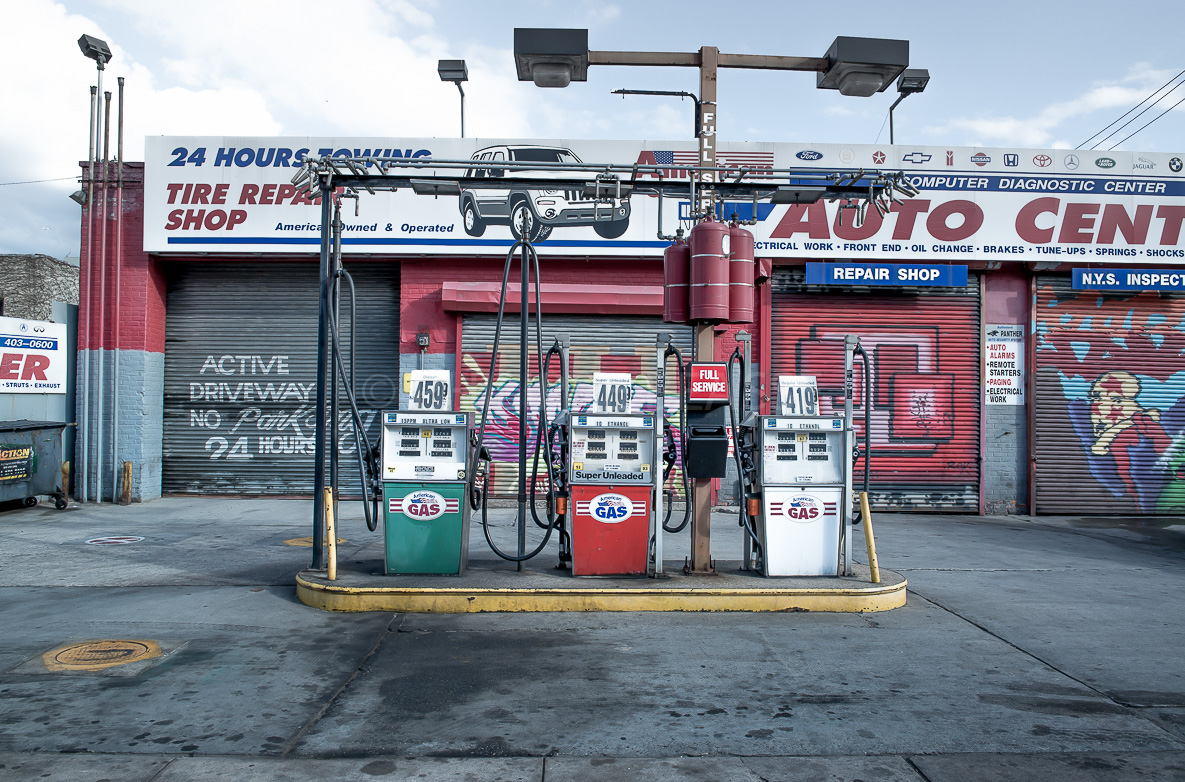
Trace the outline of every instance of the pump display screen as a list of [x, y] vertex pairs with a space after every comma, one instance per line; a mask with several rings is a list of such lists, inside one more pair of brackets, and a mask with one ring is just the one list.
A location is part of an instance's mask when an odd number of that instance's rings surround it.
[[598, 414], [574, 417], [571, 425], [569, 462], [572, 484], [623, 483], [645, 484], [653, 481], [652, 466], [655, 439], [654, 416], [620, 416]]
[[384, 424], [382, 448], [382, 474], [384, 480], [458, 481], [465, 478], [469, 429], [469, 413], [398, 413], [384, 413]]
[[845, 465], [843, 422], [842, 418], [769, 416], [763, 418], [760, 430], [762, 482], [766, 485], [798, 485], [843, 484]]

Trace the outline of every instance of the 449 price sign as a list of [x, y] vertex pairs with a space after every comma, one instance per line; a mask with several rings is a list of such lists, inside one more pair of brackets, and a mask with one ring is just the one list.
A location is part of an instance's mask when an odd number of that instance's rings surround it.
[[415, 370], [409, 373], [410, 377], [408, 388], [409, 400], [408, 409], [414, 411], [442, 411], [451, 409], [452, 404], [451, 383], [451, 373], [447, 370]]
[[590, 412], [613, 414], [627, 414], [632, 412], [632, 376], [628, 373], [608, 373], [596, 372], [593, 379], [593, 403]]

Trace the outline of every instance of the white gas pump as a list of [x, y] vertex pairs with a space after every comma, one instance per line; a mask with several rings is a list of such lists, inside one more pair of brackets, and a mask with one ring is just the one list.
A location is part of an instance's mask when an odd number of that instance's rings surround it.
[[[852, 476], [853, 472], [855, 436], [852, 424], [853, 353], [858, 346], [857, 338], [845, 337], [845, 411], [841, 414], [825, 416], [803, 413], [802, 407], [794, 407], [795, 414], [785, 414], [789, 407], [779, 399], [779, 415], [750, 416], [741, 427], [741, 446], [744, 451], [742, 484], [747, 514], [753, 518], [759, 571], [766, 576], [831, 576], [852, 575], [851, 544], [853, 516]], [[810, 385], [786, 384], [801, 400], [810, 396], [801, 392]]]

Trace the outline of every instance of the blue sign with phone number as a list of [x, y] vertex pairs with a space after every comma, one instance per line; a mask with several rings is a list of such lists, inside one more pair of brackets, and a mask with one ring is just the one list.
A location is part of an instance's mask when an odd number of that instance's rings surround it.
[[968, 270], [967, 265], [927, 264], [845, 263], [817, 262], [807, 262], [806, 267], [806, 283], [824, 285], [934, 286], [959, 287], [966, 286]]

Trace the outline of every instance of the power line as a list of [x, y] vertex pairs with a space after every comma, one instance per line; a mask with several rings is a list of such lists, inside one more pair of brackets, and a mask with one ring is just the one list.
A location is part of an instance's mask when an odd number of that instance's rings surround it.
[[1143, 126], [1108, 149], [1108, 151], [1114, 150], [1118, 146], [1137, 134], [1184, 102], [1185, 102], [1185, 98], [1182, 98], [1159, 115], [1151, 120]]
[[0, 186], [17, 185], [35, 183], [41, 183], [61, 181], [72, 180], [76, 180], [78, 176], [72, 176], [70, 177], [66, 177], [51, 179], [31, 180], [0, 183]]
[[1107, 140], [1115, 135], [1121, 130], [1129, 125], [1145, 113], [1170, 95], [1183, 83], [1179, 83], [1171, 89], [1160, 96], [1157, 100], [1150, 104], [1130, 119], [1102, 138], [1093, 145], [1091, 149], [1096, 149]]
[[[1185, 70], [1183, 70], [1177, 74], [1148, 96], [1143, 99], [1130, 109], [1118, 118], [1077, 146], [1075, 149], [1080, 149], [1098, 136], [1111, 128], [1146, 102], [1159, 93], [1172, 83], [1185, 74]], [[1111, 134], [1108, 134], [1101, 139], [1092, 149], [1096, 148], [1108, 136], [1114, 134], [1114, 130]], [[1152, 106], [1149, 106], [1139, 113], [1141, 114], [1148, 110]], [[1170, 93], [1176, 89], [1176, 86], [1174, 86], [1166, 95]], [[1124, 125], [1128, 124], [1139, 116], [1139, 114], [1134, 118]], [[1165, 96], [1161, 96], [1156, 102], [1158, 102]]]

